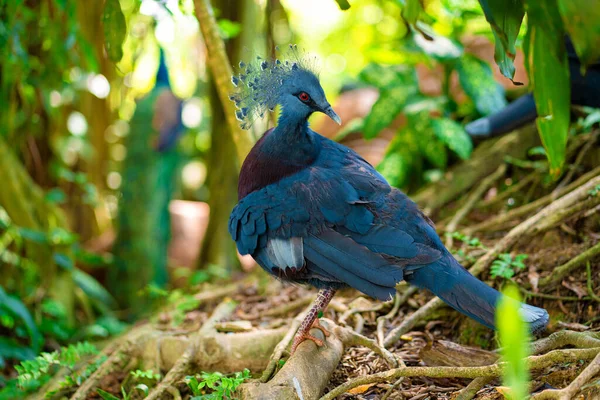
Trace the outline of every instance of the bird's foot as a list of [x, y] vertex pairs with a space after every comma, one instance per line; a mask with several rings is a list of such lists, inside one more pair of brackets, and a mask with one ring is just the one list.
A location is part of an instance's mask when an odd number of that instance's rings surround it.
[[320, 320], [317, 318], [314, 322], [311, 328], [311, 329], [314, 328], [318, 329], [323, 333], [325, 337], [329, 337], [331, 334], [327, 329], [320, 324]]
[[[319, 339], [312, 335], [308, 332], [298, 332], [293, 341], [291, 350], [291, 354], [293, 354], [300, 343], [306, 340], [310, 340], [314, 342], [318, 347], [322, 347], [324, 344], [323, 340]], [[317, 329], [321, 331], [325, 337], [329, 337], [331, 334], [325, 327], [321, 325], [319, 319], [316, 319], [313, 323], [310, 329]]]
[[[317, 338], [309, 333], [304, 332], [306, 333], [299, 333], [296, 335], [292, 344], [291, 351], [292, 356], [295, 352], [300, 343], [304, 342], [306, 340], [310, 340], [314, 342], [318, 347], [323, 347], [324, 343], [322, 340]], [[325, 331], [323, 331], [324, 333], [325, 335]], [[329, 332], [326, 333], [329, 334]], [[321, 328], [316, 328], [319, 329]]]

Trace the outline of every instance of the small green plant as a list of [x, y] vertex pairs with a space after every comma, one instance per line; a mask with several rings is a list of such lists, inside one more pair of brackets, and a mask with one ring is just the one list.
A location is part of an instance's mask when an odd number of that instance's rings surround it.
[[[240, 384], [247, 380], [251, 377], [249, 369], [245, 369], [241, 372], [237, 372], [231, 376], [227, 376], [219, 372], [208, 373], [203, 371], [200, 375], [200, 379], [196, 376], [188, 376], [185, 380], [193, 395], [192, 400], [213, 400], [230, 399], [232, 395]], [[212, 392], [206, 393], [207, 389]]]
[[469, 247], [484, 248], [485, 248], [479, 239], [475, 237], [471, 237], [467, 235], [454, 231], [456, 232], [447, 232], [445, 235], [448, 237], [459, 240]]
[[498, 257], [492, 264], [490, 270], [490, 274], [492, 278], [501, 277], [507, 279], [511, 279], [515, 274], [517, 270], [523, 270], [526, 266], [523, 261], [529, 257], [525, 254], [519, 254], [513, 258], [511, 254], [507, 253], [501, 253]]
[[137, 385], [128, 392], [126, 390], [124, 387], [121, 387], [121, 391], [122, 399], [112, 394], [101, 389], [97, 389], [98, 395], [104, 400], [132, 400], [134, 391], [141, 391], [144, 395], [145, 398], [148, 394], [149, 390], [148, 386], [141, 384]]
[[161, 376], [161, 374], [160, 373], [156, 373], [152, 370], [142, 370], [136, 369], [138, 370], [131, 371], [130, 374], [133, 378], [139, 381], [140, 380], [145, 380], [156, 381], [160, 380]]
[[98, 353], [96, 347], [87, 342], [81, 342], [60, 349], [51, 353], [44, 352], [33, 359], [24, 361], [15, 368], [18, 373], [18, 383], [20, 387], [29, 390], [33, 390], [43, 384], [43, 380], [41, 378], [50, 376], [55, 372], [54, 369], [60, 367], [65, 367], [72, 370], [79, 361], [84, 357], [90, 355], [94, 355]]
[[528, 355], [528, 348], [529, 337], [528, 326], [523, 320], [519, 312], [520, 302], [520, 297], [518, 289], [512, 285], [504, 290], [504, 295], [498, 305], [496, 317], [500, 342], [502, 346], [500, 352], [505, 365], [503, 369], [503, 383], [510, 388], [510, 392], [506, 394], [509, 399], [514, 400], [523, 400], [528, 398], [528, 393], [529, 371], [525, 360]]
[[596, 197], [600, 192], [600, 185], [596, 185], [595, 187], [591, 189], [588, 193], [591, 197]]

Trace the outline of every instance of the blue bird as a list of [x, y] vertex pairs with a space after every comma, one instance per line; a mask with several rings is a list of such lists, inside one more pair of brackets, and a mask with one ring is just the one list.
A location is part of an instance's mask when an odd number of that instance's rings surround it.
[[[293, 62], [259, 60], [254, 66], [241, 63], [242, 73], [231, 80], [239, 89], [231, 97], [238, 107], [237, 116], [243, 128], [248, 128], [256, 117], [279, 104], [282, 108], [276, 127], [267, 131], [250, 151], [242, 166], [238, 188], [239, 202], [230, 215], [229, 231], [241, 255], [250, 254], [264, 270], [282, 280], [315, 286], [320, 290], [313, 306], [302, 323], [292, 345], [292, 353], [304, 339], [322, 342], [308, 333], [312, 327], [323, 329], [318, 323], [317, 314], [326, 307], [337, 289], [350, 286], [373, 298], [385, 301], [394, 298], [396, 284], [403, 280], [418, 287], [428, 289], [453, 308], [490, 328], [495, 326], [495, 309], [501, 294], [476, 278], [460, 265], [442, 243], [432, 223], [406, 195], [389, 185], [375, 169], [355, 152], [312, 131], [306, 119], [314, 112], [322, 112], [337, 122], [342, 122], [328, 102], [317, 77], [306, 60], [300, 58], [292, 46]], [[533, 331], [543, 330], [549, 320], [546, 310], [524, 304], [519, 309]]]
[[153, 127], [159, 134], [155, 144], [155, 150], [161, 153], [174, 148], [179, 138], [184, 131], [182, 116], [183, 106], [183, 101], [174, 95], [172, 91], [164, 52], [161, 47], [159, 58], [159, 66], [157, 71], [155, 88], [152, 90], [157, 93], [154, 105], [154, 110], [152, 122]]

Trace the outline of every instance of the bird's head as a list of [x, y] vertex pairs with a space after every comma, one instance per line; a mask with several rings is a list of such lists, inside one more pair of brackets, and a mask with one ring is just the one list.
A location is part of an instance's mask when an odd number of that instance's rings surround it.
[[327, 100], [310, 59], [299, 57], [295, 44], [290, 46], [290, 53], [292, 60], [282, 61], [278, 59], [272, 60], [267, 60], [257, 57], [256, 61], [248, 65], [244, 62], [240, 62], [241, 73], [232, 77], [232, 82], [237, 89], [229, 98], [237, 105], [236, 117], [241, 121], [241, 127], [245, 129], [249, 128], [256, 117], [263, 117], [266, 110], [273, 111], [276, 105], [280, 105], [282, 109], [282, 114], [290, 118], [301, 120], [307, 118], [314, 112], [321, 112], [327, 115], [340, 125], [342, 120], [334, 111]]

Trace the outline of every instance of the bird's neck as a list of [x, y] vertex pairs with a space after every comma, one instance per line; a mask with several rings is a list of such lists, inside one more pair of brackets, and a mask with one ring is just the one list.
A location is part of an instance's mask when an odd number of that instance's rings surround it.
[[267, 131], [252, 149], [246, 158], [241, 169], [238, 190], [239, 199], [256, 190], [260, 190], [266, 186], [276, 183], [282, 179], [300, 171], [313, 163], [319, 154], [320, 148], [320, 142], [315, 134], [309, 130], [307, 121], [286, 121], [285, 117], [280, 117], [276, 128]]

